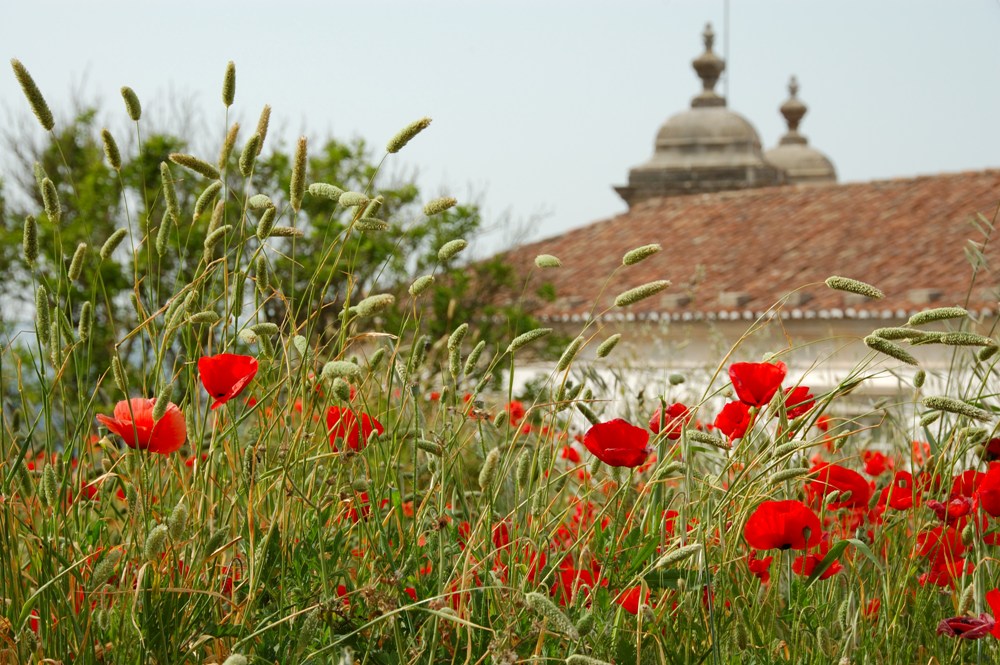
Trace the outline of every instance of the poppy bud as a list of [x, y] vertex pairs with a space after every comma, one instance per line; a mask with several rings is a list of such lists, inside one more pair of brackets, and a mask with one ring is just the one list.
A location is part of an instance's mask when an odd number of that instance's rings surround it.
[[593, 629], [595, 621], [593, 613], [589, 610], [585, 610], [581, 617], [577, 622], [576, 627], [578, 634], [582, 637], [590, 633]]
[[347, 402], [350, 401], [351, 393], [351, 389], [349, 384], [341, 378], [338, 377], [333, 380], [332, 387], [332, 391], [335, 396], [343, 402]]
[[205, 548], [206, 555], [210, 555], [220, 548], [224, 543], [227, 535], [225, 531], [220, 529], [213, 532], [206, 543]]
[[143, 553], [144, 558], [149, 561], [156, 561], [165, 550], [168, 538], [168, 525], [160, 524], [150, 531], [145, 542]]
[[235, 144], [240, 128], [240, 123], [234, 122], [228, 130], [221, 147], [217, 165], [220, 170], [225, 169]]
[[369, 366], [370, 370], [374, 370], [378, 368], [381, 364], [385, 357], [386, 353], [384, 346], [376, 349], [369, 360]]
[[988, 346], [981, 349], [978, 355], [978, 359], [984, 362], [990, 359], [994, 355], [995, 355], [1000, 347], [995, 345], [991, 346]]
[[444, 449], [440, 444], [420, 438], [416, 439], [416, 447], [436, 457], [442, 457], [444, 454]]
[[354, 363], [346, 361], [330, 361], [324, 365], [321, 374], [323, 379], [329, 381], [339, 377], [345, 377], [360, 380], [362, 376], [362, 372], [359, 366]]
[[138, 122], [141, 116], [141, 105], [137, 96], [133, 89], [127, 86], [123, 86], [120, 91], [124, 101], [127, 113], [133, 121]]
[[509, 413], [505, 410], [498, 413], [495, 417], [493, 423], [496, 428], [500, 429], [504, 428], [507, 424], [509, 419]]
[[685, 382], [686, 378], [683, 374], [677, 373], [671, 373], [668, 378], [669, 383], [674, 386], [682, 384]]
[[252, 446], [248, 446], [244, 451], [242, 462], [242, 468], [245, 479], [248, 484], [253, 484], [256, 478], [257, 457], [255, 448]]
[[171, 540], [176, 542], [183, 538], [187, 525], [189, 516], [189, 512], [183, 498], [174, 507], [168, 520], [168, 529]]
[[115, 573], [115, 568], [121, 556], [121, 552], [117, 550], [110, 550], [100, 561], [94, 568], [90, 583], [91, 590], [99, 588], [108, 582], [109, 578]]

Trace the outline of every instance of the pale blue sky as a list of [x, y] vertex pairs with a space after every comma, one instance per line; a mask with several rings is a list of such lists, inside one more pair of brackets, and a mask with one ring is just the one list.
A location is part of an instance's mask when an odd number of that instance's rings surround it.
[[[718, 53], [725, 47], [723, 0], [624, 2], [573, 0], [485, 2], [258, 2], [127, 1], [61, 2], [7, 2], [0, 31], [3, 55], [23, 60], [58, 116], [76, 91], [104, 102], [102, 120], [112, 128], [123, 127], [126, 117], [117, 92], [122, 84], [135, 88], [148, 115], [179, 123], [167, 98], [189, 98], [202, 111], [195, 124], [220, 133], [225, 119], [219, 91], [226, 61], [237, 62], [235, 117], [252, 126], [263, 103], [273, 105], [272, 128], [288, 141], [304, 131], [313, 136], [363, 137], [378, 147], [407, 122], [428, 114], [435, 124], [400, 153], [392, 168], [417, 170], [427, 194], [479, 192], [493, 217], [508, 209], [516, 219], [547, 213], [532, 230], [534, 240], [624, 211], [611, 185], [626, 183], [628, 168], [650, 157], [656, 128], [669, 116], [686, 108], [699, 86], [689, 62], [701, 52], [701, 30], [707, 20], [716, 25]], [[1000, 166], [1000, 49], [1000, 1], [842, 0], [820, 3], [801, 0], [731, 0], [729, 25], [728, 105], [754, 123], [766, 148], [773, 146], [785, 129], [777, 108], [785, 100], [788, 75], [797, 74], [808, 113], [801, 128], [812, 144], [832, 157], [843, 182]], [[6, 113], [28, 112], [10, 69], [0, 79], [0, 103]], [[492, 235], [480, 253], [502, 240]]]

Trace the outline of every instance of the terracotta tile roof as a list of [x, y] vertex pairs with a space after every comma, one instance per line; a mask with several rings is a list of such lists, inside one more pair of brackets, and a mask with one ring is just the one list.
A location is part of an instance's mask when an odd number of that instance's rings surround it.
[[[556, 299], [551, 303], [539, 298], [530, 304], [543, 319], [566, 320], [595, 316], [650, 319], [754, 318], [787, 294], [804, 286], [785, 306], [780, 315], [795, 318], [892, 318], [935, 306], [965, 304], [973, 270], [965, 252], [969, 241], [983, 242], [986, 236], [971, 223], [978, 213], [993, 221], [1000, 201], [1000, 169], [860, 183], [779, 187], [653, 199], [637, 205], [624, 214], [509, 251], [506, 257], [522, 274], [532, 273], [528, 294], [547, 282], [554, 287]], [[968, 306], [988, 316], [998, 309], [996, 261], [1000, 256], [1000, 235], [986, 245], [987, 268], [979, 272]], [[887, 295], [876, 302], [829, 289], [822, 282], [833, 274], [873, 283]], [[615, 308], [614, 296], [627, 289], [656, 279], [671, 279], [672, 287], [631, 307]], [[621, 267], [622, 256], [630, 249], [650, 243], [661, 243], [663, 251], [634, 266]], [[539, 270], [532, 265], [537, 254], [553, 254], [562, 260], [562, 268]]]

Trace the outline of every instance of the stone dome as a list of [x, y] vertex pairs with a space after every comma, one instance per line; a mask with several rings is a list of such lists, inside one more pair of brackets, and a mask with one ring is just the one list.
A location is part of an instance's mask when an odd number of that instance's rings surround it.
[[691, 100], [691, 108], [669, 118], [660, 128], [655, 139], [653, 156], [646, 162], [630, 169], [628, 186], [616, 187], [616, 191], [630, 206], [651, 197], [710, 192], [774, 185], [783, 183], [783, 173], [764, 159], [759, 136], [751, 123], [739, 114], [726, 108], [726, 100], [714, 91], [715, 84], [725, 67], [725, 62], [713, 52], [714, 33], [709, 23], [703, 34], [705, 52], [693, 61], [693, 66], [703, 84], [703, 90]]
[[793, 75], [789, 84], [790, 98], [779, 108], [788, 123], [788, 132], [779, 140], [779, 145], [765, 152], [764, 156], [767, 161], [785, 172], [787, 181], [793, 184], [826, 183], [835, 183], [837, 179], [834, 165], [823, 153], [809, 146], [806, 137], [799, 133], [798, 127], [808, 108], [797, 98], [798, 84]]

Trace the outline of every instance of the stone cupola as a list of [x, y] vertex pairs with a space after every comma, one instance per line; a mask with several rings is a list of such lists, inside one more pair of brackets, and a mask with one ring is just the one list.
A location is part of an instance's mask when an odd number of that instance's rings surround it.
[[785, 171], [787, 180], [789, 184], [833, 183], [837, 181], [835, 168], [832, 163], [824, 154], [809, 146], [806, 137], [799, 133], [798, 127], [808, 108], [797, 97], [799, 87], [796, 78], [792, 75], [788, 88], [790, 96], [779, 108], [787, 123], [788, 131], [780, 140], [778, 146], [767, 151], [764, 156], [772, 164]]
[[776, 185], [784, 182], [784, 172], [764, 160], [758, 133], [748, 120], [726, 107], [726, 99], [714, 90], [726, 63], [713, 52], [714, 33], [709, 23], [703, 34], [705, 51], [691, 63], [702, 82], [703, 90], [691, 100], [691, 108], [668, 119], [661, 127], [656, 136], [653, 156], [646, 162], [630, 169], [628, 185], [614, 188], [630, 207], [649, 198], [752, 188]]

